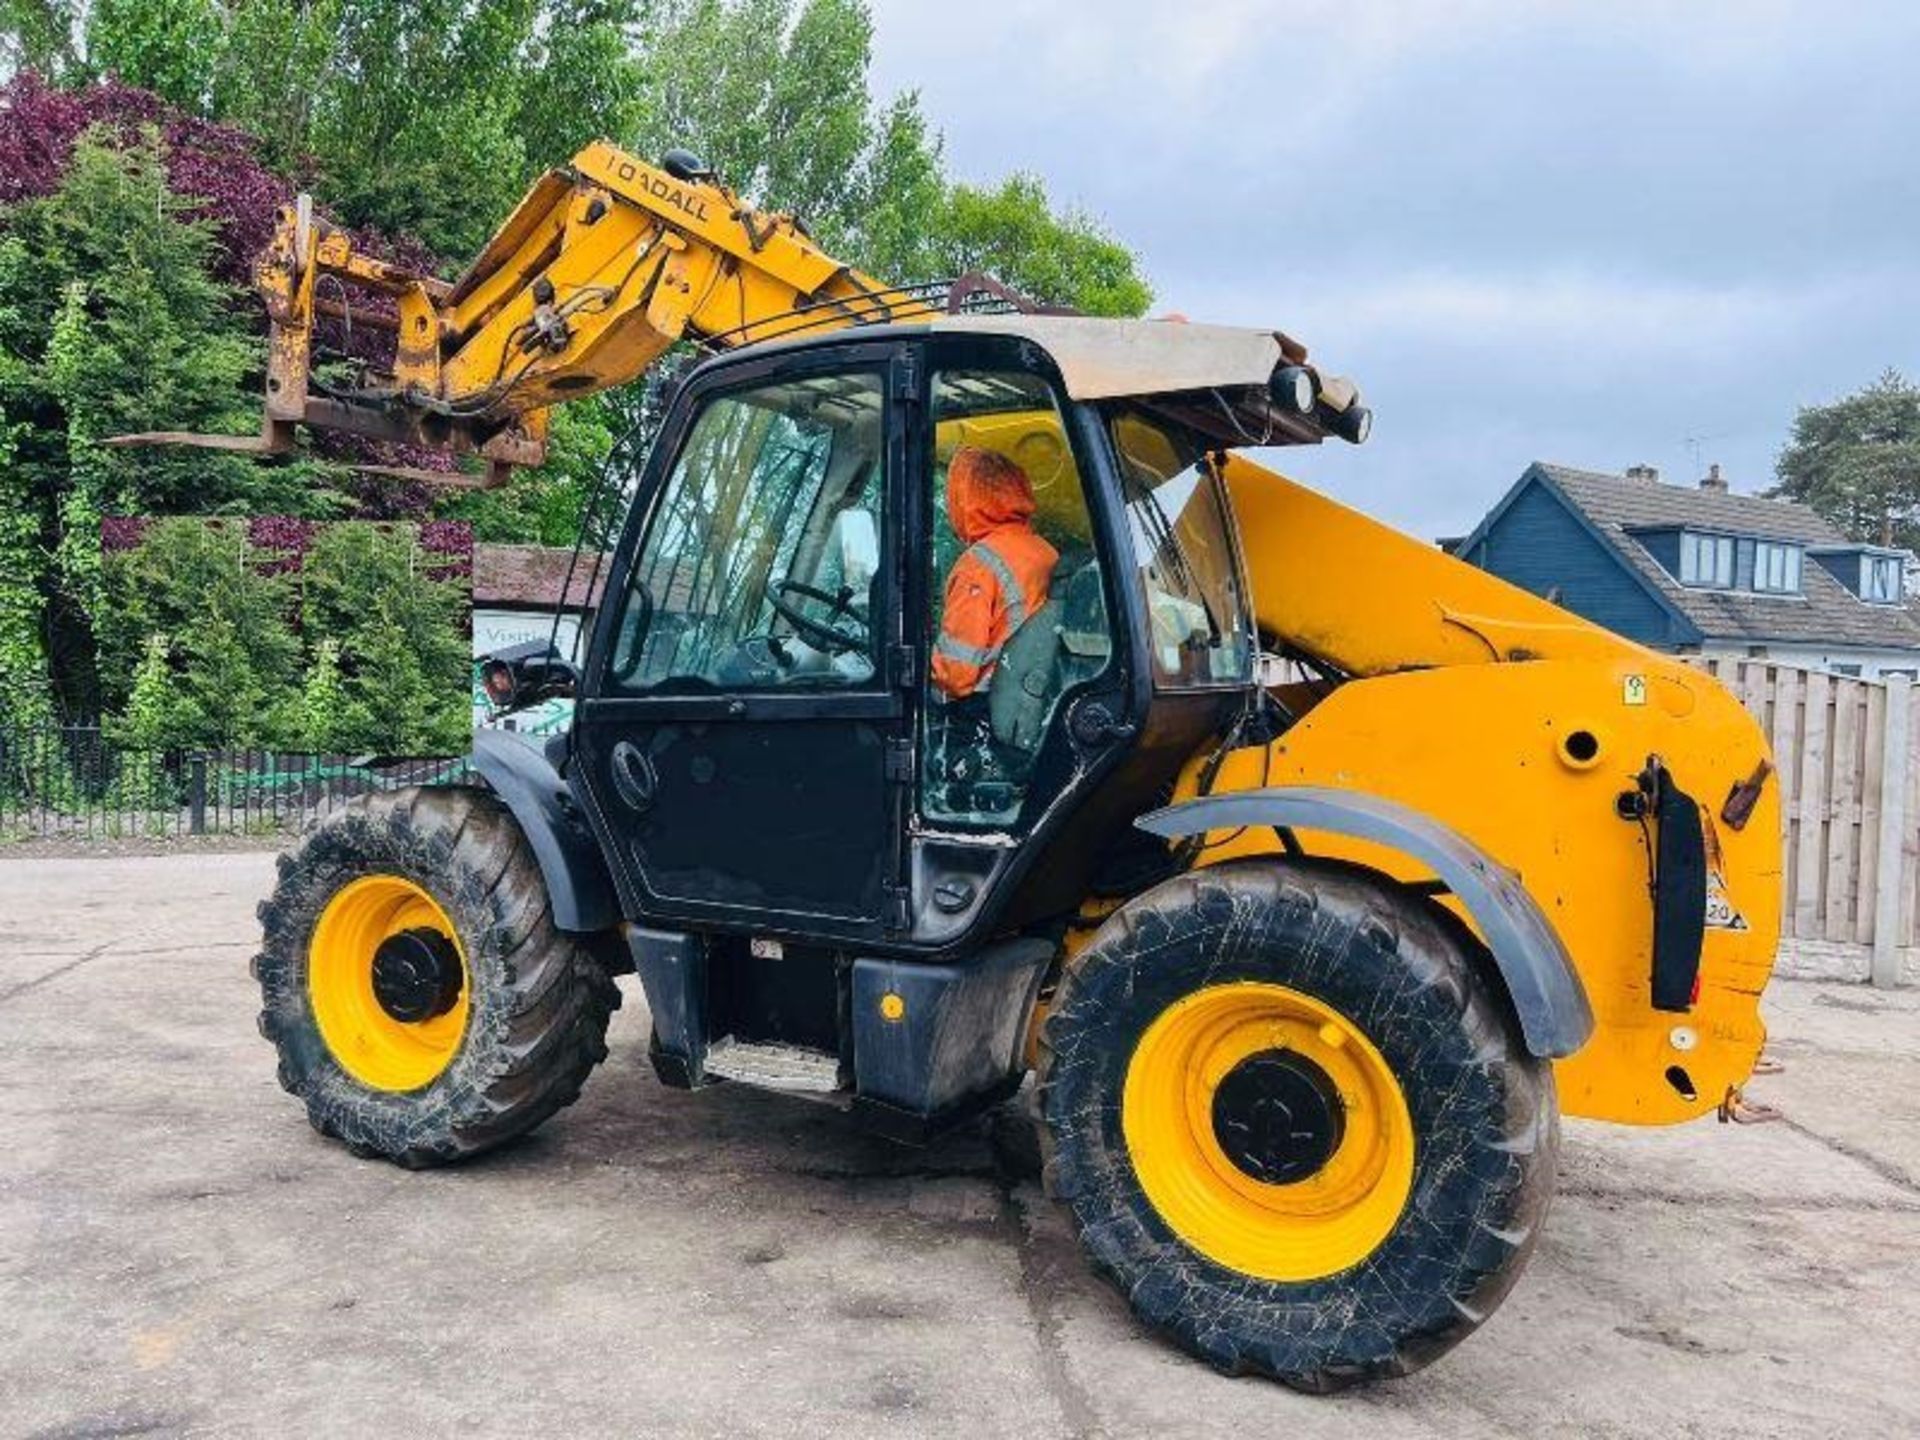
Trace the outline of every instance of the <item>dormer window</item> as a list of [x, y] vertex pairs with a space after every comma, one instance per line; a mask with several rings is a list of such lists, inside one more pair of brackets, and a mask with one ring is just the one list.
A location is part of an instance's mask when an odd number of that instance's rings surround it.
[[1798, 594], [1801, 589], [1802, 550], [1800, 546], [1759, 540], [1755, 545], [1752, 587], [1755, 592], [1770, 594]]
[[1861, 596], [1864, 600], [1874, 603], [1893, 604], [1903, 600], [1902, 574], [1903, 562], [1899, 556], [1863, 555]]
[[1837, 545], [1813, 548], [1810, 553], [1839, 583], [1860, 600], [1869, 604], [1900, 605], [1905, 600], [1904, 567], [1909, 556], [1904, 552], [1862, 545]]
[[1714, 588], [1729, 588], [1733, 585], [1735, 545], [1732, 537], [1685, 532], [1680, 536], [1680, 564], [1679, 577], [1682, 583], [1691, 586]]

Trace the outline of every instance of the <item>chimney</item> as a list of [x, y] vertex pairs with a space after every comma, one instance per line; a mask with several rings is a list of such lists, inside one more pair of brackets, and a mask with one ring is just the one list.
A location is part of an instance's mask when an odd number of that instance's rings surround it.
[[1704, 491], [1724, 494], [1729, 492], [1729, 484], [1722, 474], [1721, 467], [1717, 462], [1710, 465], [1708, 474], [1699, 481], [1699, 488]]
[[1624, 478], [1632, 482], [1651, 485], [1659, 485], [1661, 475], [1656, 467], [1644, 464], [1629, 465], [1624, 472]]

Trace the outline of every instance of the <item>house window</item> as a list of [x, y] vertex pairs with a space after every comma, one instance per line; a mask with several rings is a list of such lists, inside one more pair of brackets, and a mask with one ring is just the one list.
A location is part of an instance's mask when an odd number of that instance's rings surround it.
[[1756, 543], [1752, 587], [1757, 593], [1798, 594], [1801, 588], [1801, 550], [1798, 546], [1762, 541]]
[[1862, 599], [1877, 603], [1898, 603], [1902, 598], [1902, 559], [1897, 556], [1869, 556], [1863, 556]]
[[1734, 543], [1732, 537], [1682, 533], [1680, 551], [1680, 580], [1684, 585], [1725, 588], [1733, 585]]

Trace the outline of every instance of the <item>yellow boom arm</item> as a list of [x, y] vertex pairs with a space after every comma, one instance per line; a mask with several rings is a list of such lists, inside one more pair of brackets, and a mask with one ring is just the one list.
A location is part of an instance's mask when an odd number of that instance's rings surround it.
[[[306, 196], [281, 212], [275, 237], [257, 265], [256, 282], [270, 315], [269, 355], [263, 433], [258, 439], [165, 433], [117, 437], [117, 443], [192, 443], [268, 454], [292, 450], [296, 423], [485, 457], [489, 484], [501, 481], [511, 466], [539, 464], [544, 454], [547, 407], [636, 379], [675, 342], [691, 337], [722, 348], [849, 324], [929, 319], [934, 306], [913, 291], [889, 288], [825, 253], [792, 215], [755, 212], [684, 152], [669, 153], [664, 170], [600, 141], [537, 182], [463, 275], [452, 283], [364, 254], [348, 233], [315, 217]], [[314, 369], [316, 327], [322, 318], [394, 334], [391, 369], [367, 373], [349, 387], [324, 383]]]

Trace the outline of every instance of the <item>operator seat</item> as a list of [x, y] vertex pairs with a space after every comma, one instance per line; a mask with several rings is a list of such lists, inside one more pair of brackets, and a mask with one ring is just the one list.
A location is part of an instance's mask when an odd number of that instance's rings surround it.
[[1028, 759], [1040, 749], [1058, 699], [1069, 687], [1100, 672], [1110, 652], [1099, 566], [1085, 551], [1065, 556], [1056, 566], [1049, 586], [1049, 601], [1023, 623], [1002, 648], [988, 692], [990, 725], [994, 741]]

